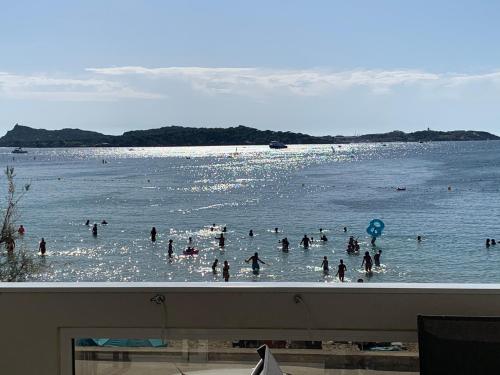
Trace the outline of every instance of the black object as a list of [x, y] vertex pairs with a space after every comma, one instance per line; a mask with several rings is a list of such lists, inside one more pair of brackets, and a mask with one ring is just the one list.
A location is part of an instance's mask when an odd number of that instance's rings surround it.
[[420, 375], [496, 375], [500, 373], [500, 317], [469, 317], [447, 316], [418, 316], [418, 331], [420, 366]]

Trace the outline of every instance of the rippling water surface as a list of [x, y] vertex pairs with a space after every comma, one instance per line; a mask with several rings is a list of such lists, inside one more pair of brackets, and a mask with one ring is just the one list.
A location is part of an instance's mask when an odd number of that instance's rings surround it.
[[[347, 266], [346, 280], [354, 281], [361, 277], [367, 281], [390, 282], [500, 282], [500, 245], [486, 249], [484, 245], [485, 237], [500, 237], [500, 142], [453, 142], [416, 144], [358, 144], [335, 146], [333, 153], [331, 145], [293, 146], [286, 150], [272, 150], [263, 146], [218, 147], [138, 148], [31, 149], [27, 155], [12, 155], [9, 149], [0, 149], [0, 162], [15, 166], [19, 187], [31, 181], [31, 187], [21, 204], [19, 223], [23, 223], [28, 232], [18, 244], [35, 253], [41, 236], [47, 240], [46, 272], [39, 279], [55, 281], [221, 281], [221, 272], [214, 276], [211, 270], [213, 259], [228, 260], [231, 268], [231, 281], [300, 281], [337, 282], [333, 276], [324, 276], [320, 267], [323, 256], [327, 255], [333, 270], [343, 258]], [[361, 269], [361, 256], [345, 254], [346, 244], [350, 235], [359, 239], [362, 251], [373, 251], [365, 230], [372, 218], [381, 218], [386, 225], [383, 235], [377, 242], [377, 248], [382, 250], [382, 266], [368, 278]], [[323, 229], [330, 241], [324, 243], [316, 242], [308, 251], [298, 246], [304, 233], [319, 240], [319, 227]], [[257, 251], [265, 262], [259, 275], [254, 275], [244, 260]], [[228, 229], [225, 250], [219, 248], [210, 227], [212, 223]], [[195, 257], [181, 256], [190, 235], [201, 253]], [[97, 239], [84, 224], [87, 219], [99, 223], [105, 218], [109, 225], [99, 225]], [[291, 241], [290, 253], [282, 253], [278, 240], [286, 236]], [[176, 256], [170, 262], [166, 255], [168, 239], [173, 239]], [[153, 225], [159, 232], [157, 243], [151, 243], [148, 236]], [[252, 239], [247, 235], [250, 228], [256, 233]], [[405, 186], [407, 191], [395, 191], [397, 186]], [[416, 235], [424, 236], [421, 243], [416, 242]]]

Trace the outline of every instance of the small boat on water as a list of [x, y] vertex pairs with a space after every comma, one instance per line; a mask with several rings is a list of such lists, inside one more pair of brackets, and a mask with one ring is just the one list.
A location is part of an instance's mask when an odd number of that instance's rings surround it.
[[406, 191], [406, 187], [402, 186], [398, 187], [397, 186], [396, 191]]
[[20, 147], [18, 147], [14, 149], [11, 153], [16, 154], [25, 154], [29, 152], [24, 150]]
[[281, 142], [277, 141], [271, 141], [269, 145], [270, 148], [273, 149], [284, 149], [288, 147], [287, 145]]

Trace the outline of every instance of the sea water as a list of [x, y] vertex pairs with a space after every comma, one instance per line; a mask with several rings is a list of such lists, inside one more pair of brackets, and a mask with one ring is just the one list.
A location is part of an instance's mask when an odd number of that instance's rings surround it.
[[[16, 246], [37, 255], [39, 241], [43, 236], [48, 244], [42, 272], [36, 279], [48, 281], [193, 281], [222, 282], [222, 272], [212, 273], [211, 264], [217, 257], [220, 267], [225, 259], [230, 265], [231, 281], [289, 281], [336, 282], [335, 271], [340, 258], [347, 266], [346, 281], [397, 282], [500, 282], [500, 245], [485, 248], [485, 238], [500, 238], [500, 142], [407, 143], [291, 146], [285, 150], [272, 150], [264, 146], [204, 147], [28, 149], [28, 154], [16, 155], [6, 148], [0, 149], [0, 164], [14, 166], [19, 193], [30, 184], [19, 205], [17, 223], [25, 225], [26, 233]], [[345, 253], [349, 236], [357, 238], [361, 246], [360, 252], [382, 250], [381, 265], [368, 277], [361, 268], [362, 256]], [[369, 221], [375, 218], [383, 220], [386, 228], [373, 249], [366, 231]], [[255, 252], [265, 263], [257, 276], [244, 260]], [[200, 253], [196, 256], [182, 256], [189, 236]], [[315, 238], [312, 247], [305, 249], [298, 245], [304, 234]], [[220, 249], [216, 238], [226, 225], [226, 248]], [[320, 266], [324, 255], [329, 258], [331, 275], [324, 275]], [[290, 240], [290, 251], [284, 254], [278, 241], [285, 236]], [[98, 224], [98, 236], [92, 236], [91, 227], [84, 225], [87, 219]], [[174, 240], [174, 257], [169, 261], [167, 251], [168, 239]], [[150, 230], [154, 225], [158, 231], [157, 242], [151, 243]], [[329, 242], [320, 242], [319, 228], [323, 228]], [[0, 184], [2, 194], [6, 195], [6, 182]], [[254, 237], [247, 236], [250, 229], [256, 233]], [[417, 234], [423, 237], [421, 242], [416, 241]], [[214, 222], [217, 230], [209, 230]], [[105, 219], [109, 225], [99, 224]]]

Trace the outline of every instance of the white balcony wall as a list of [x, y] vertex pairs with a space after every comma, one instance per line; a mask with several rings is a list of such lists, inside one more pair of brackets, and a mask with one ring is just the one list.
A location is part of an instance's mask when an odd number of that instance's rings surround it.
[[[162, 333], [168, 338], [261, 339], [399, 341], [416, 341], [416, 318], [418, 314], [482, 316], [500, 316], [500, 284], [370, 284], [244, 283], [212, 284], [200, 283], [19, 283], [2, 285], [0, 289], [1, 334], [0, 345], [0, 368], [2, 374], [27, 374], [50, 375], [71, 373], [71, 337], [161, 337]], [[153, 304], [150, 300], [156, 293], [165, 296], [166, 313], [162, 305]]]

